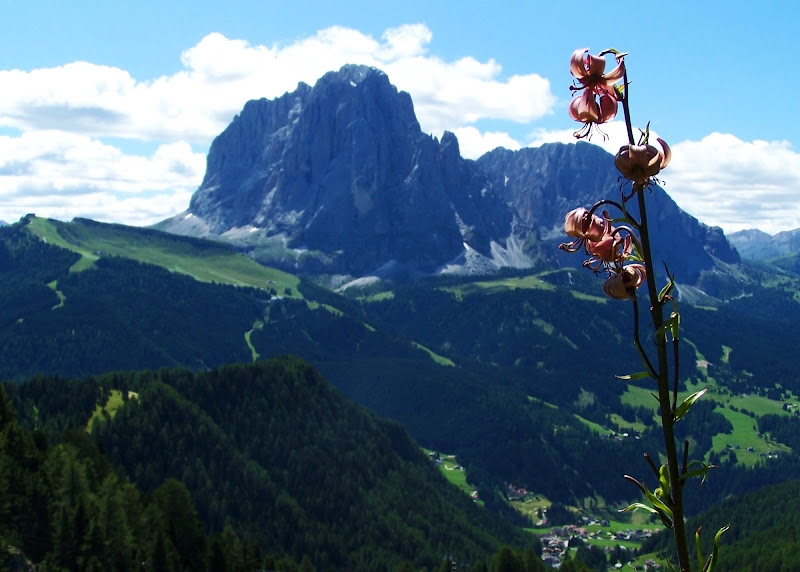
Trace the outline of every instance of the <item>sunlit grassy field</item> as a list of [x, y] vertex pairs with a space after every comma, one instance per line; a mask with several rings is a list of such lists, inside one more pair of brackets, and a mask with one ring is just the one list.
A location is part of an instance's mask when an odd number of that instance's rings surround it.
[[200, 281], [261, 288], [273, 288], [282, 296], [299, 296], [297, 289], [299, 278], [281, 271], [263, 266], [223, 244], [216, 245], [209, 241], [202, 243], [181, 238], [131, 227], [62, 223], [40, 218], [33, 218], [28, 226], [31, 232], [50, 243], [79, 253], [82, 257], [70, 271], [79, 271], [91, 267], [100, 256], [120, 256], [159, 266], [171, 271], [189, 275]]

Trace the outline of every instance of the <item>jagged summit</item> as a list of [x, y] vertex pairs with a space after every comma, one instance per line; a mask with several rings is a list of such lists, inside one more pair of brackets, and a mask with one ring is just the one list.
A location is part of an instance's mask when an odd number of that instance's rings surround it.
[[324, 75], [313, 88], [304, 84], [276, 99], [251, 101], [212, 144], [208, 157], [206, 174], [187, 211], [159, 225], [169, 231], [206, 236], [222, 236], [250, 244], [269, 243], [273, 253], [272, 262], [313, 271], [364, 275], [390, 263], [422, 273], [431, 273], [471, 249], [491, 257], [491, 242], [503, 240], [510, 235], [511, 219], [507, 208], [489, 187], [485, 176], [461, 157], [454, 134], [446, 134], [440, 142], [420, 130], [409, 94], [396, 89], [380, 69], [350, 65]]
[[[210, 146], [204, 180], [192, 198], [188, 210], [156, 226], [175, 233], [226, 238], [247, 249], [257, 260], [290, 270], [358, 277], [424, 274], [457, 271], [492, 272], [503, 266], [524, 267], [543, 257], [555, 264], [574, 264], [554, 248], [563, 238], [564, 213], [619, 193], [618, 175], [610, 154], [591, 144], [552, 144], [515, 151], [499, 148], [474, 161], [462, 159], [456, 135], [445, 131], [440, 141], [420, 130], [410, 95], [393, 86], [384, 72], [368, 66], [348, 65], [322, 76], [313, 87], [305, 83], [277, 98], [250, 101]], [[731, 248], [720, 229], [708, 227], [678, 208], [663, 190], [655, 188], [652, 222], [656, 243], [674, 273], [690, 282], [719, 262], [738, 263], [738, 253]]]

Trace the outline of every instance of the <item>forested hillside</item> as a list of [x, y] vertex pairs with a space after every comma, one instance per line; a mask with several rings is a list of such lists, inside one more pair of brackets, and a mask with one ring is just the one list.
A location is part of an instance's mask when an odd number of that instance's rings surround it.
[[[41, 373], [49, 383], [66, 383], [65, 379], [116, 371], [184, 367], [190, 376], [220, 365], [294, 353], [310, 363], [349, 398], [399, 422], [422, 446], [457, 454], [490, 510], [506, 512], [505, 483], [516, 482], [557, 502], [590, 508], [629, 502], [637, 493], [621, 476], [623, 472], [646, 474], [642, 453], [659, 450], [659, 439], [653, 429], [655, 406], [646, 383], [626, 383], [614, 376], [636, 371], [638, 359], [629, 337], [630, 306], [599, 297], [601, 284], [587, 271], [539, 269], [490, 278], [434, 278], [406, 284], [384, 282], [369, 289], [349, 288], [342, 296], [302, 278], [279, 291], [262, 276], [251, 281], [239, 273], [238, 281], [260, 287], [237, 287], [200, 281], [156, 265], [95, 252], [95, 259], [53, 245], [68, 236], [86, 246], [101, 239], [125, 254], [111, 227], [81, 223], [79, 230], [59, 222], [60, 234], [45, 242], [20, 223], [0, 230], [1, 287], [12, 303], [4, 306], [0, 328], [0, 377], [18, 382]], [[679, 436], [691, 442], [691, 455], [724, 466], [710, 475], [704, 486], [687, 485], [690, 510], [698, 511], [724, 498], [782, 480], [797, 472], [800, 427], [789, 422], [800, 398], [800, 379], [790, 361], [800, 336], [790, 325], [799, 309], [791, 281], [751, 267], [749, 280], [764, 279], [764, 285], [710, 308], [682, 304], [683, 325], [681, 387], [684, 392], [706, 386], [712, 388], [692, 416], [678, 425]], [[199, 268], [206, 246], [200, 240], [170, 237], [151, 230], [123, 235], [140, 258], [174, 262], [181, 251]], [[154, 393], [167, 409], [182, 410], [187, 395], [163, 389]], [[102, 385], [107, 388], [139, 387], [127, 373]], [[227, 512], [208, 499], [197, 509], [218, 519]], [[53, 418], [41, 413], [40, 426], [48, 431]], [[209, 244], [208, 251], [220, 256], [219, 245]], [[75, 406], [64, 399], [61, 412]], [[233, 260], [246, 258], [230, 251]]]
[[180, 366], [203, 368], [235, 361], [250, 361], [253, 357], [243, 337], [263, 315], [263, 308], [270, 296], [267, 291], [198, 282], [188, 276], [120, 257], [100, 257], [88, 270], [69, 271], [80, 256], [67, 250], [44, 243], [17, 224], [0, 229], [0, 284], [7, 302], [0, 311], [0, 360], [2, 377], [19, 381], [40, 373], [79, 376], [115, 370]]
[[[34, 570], [37, 564], [44, 570], [139, 570], [144, 567], [156, 570], [251, 570], [276, 563], [273, 557], [262, 558], [259, 546], [255, 542], [242, 541], [230, 527], [208, 537], [185, 485], [171, 478], [160, 481], [149, 494], [144, 494], [113, 466], [93, 440], [82, 430], [64, 431], [58, 445], [50, 445], [42, 431], [25, 429], [19, 426], [5, 392], [0, 388], [0, 567], [4, 570]], [[287, 559], [280, 565], [284, 569], [296, 568], [296, 563]]]
[[105, 396], [109, 387], [136, 392], [113, 415], [100, 416], [92, 425], [92, 435], [109, 456], [145, 492], [155, 491], [167, 478], [184, 482], [209, 533], [223, 532], [226, 524], [276, 557], [307, 558], [318, 568], [374, 570], [392, 569], [407, 560], [417, 567], [436, 567], [446, 553], [466, 562], [487, 561], [504, 543], [522, 547], [539, 543], [535, 537], [524, 535], [477, 506], [469, 497], [450, 485], [398, 424], [382, 420], [345, 399], [309, 366], [292, 357], [246, 365], [234, 365], [195, 374], [185, 369], [113, 374], [71, 382], [41, 377], [18, 387], [9, 384], [9, 392], [28, 423], [37, 423], [50, 434], [62, 426], [85, 425], [94, 406], [90, 396]]
[[[688, 521], [687, 530], [693, 532], [702, 526], [701, 537], [704, 548], [712, 545], [714, 534], [723, 526], [730, 525], [730, 529], [721, 537], [720, 559], [717, 570], [737, 570], [755, 572], [776, 572], [800, 569], [800, 527], [797, 516], [800, 506], [800, 481], [794, 479], [787, 482], [766, 487], [761, 490], [739, 497], [730, 498], [704, 513]], [[644, 544], [644, 550], [667, 553], [674, 541], [668, 534], [661, 534]]]

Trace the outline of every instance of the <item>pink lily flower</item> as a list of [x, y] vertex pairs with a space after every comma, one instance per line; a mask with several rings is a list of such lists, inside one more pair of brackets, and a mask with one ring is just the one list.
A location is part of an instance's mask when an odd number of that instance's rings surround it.
[[[597, 260], [607, 264], [616, 263], [620, 264], [625, 261], [632, 251], [631, 237], [627, 236], [623, 239], [613, 226], [608, 225], [606, 232], [600, 240], [595, 242], [587, 241], [587, 248], [591, 254], [595, 256]], [[594, 261], [590, 259], [586, 265], [590, 265]]]
[[570, 62], [570, 70], [572, 75], [582, 84], [582, 88], [572, 88], [578, 90], [584, 88], [590, 89], [598, 93], [604, 92], [610, 94], [614, 93], [613, 85], [624, 77], [625, 69], [624, 62], [620, 59], [617, 67], [608, 74], [604, 74], [606, 62], [604, 57], [590, 55], [588, 48], [574, 50]]
[[569, 106], [569, 111], [570, 115], [574, 120], [587, 124], [602, 124], [612, 119], [616, 116], [617, 108], [617, 102], [615, 98], [604, 93], [599, 96], [599, 103], [596, 98], [596, 94], [587, 89], [580, 97], [573, 98]]
[[565, 231], [568, 236], [596, 241], [601, 239], [605, 233], [606, 225], [604, 220], [596, 215], [592, 214], [590, 218], [587, 208], [579, 207], [566, 214], [565, 221]]
[[568, 252], [575, 252], [588, 241], [598, 241], [602, 239], [607, 225], [603, 219], [593, 214], [589, 217], [589, 211], [583, 207], [579, 207], [566, 214], [564, 227], [566, 234], [576, 239], [570, 243], [562, 243], [559, 248]]
[[625, 178], [639, 184], [644, 184], [668, 165], [671, 159], [671, 151], [666, 142], [657, 137], [663, 151], [651, 145], [625, 145], [621, 147], [615, 157], [615, 165]]
[[624, 77], [625, 69], [623, 60], [618, 56], [618, 66], [608, 74], [604, 74], [606, 62], [604, 57], [590, 55], [587, 48], [575, 50], [570, 61], [570, 69], [572, 74], [580, 83], [581, 87], [570, 87], [574, 91], [584, 90], [580, 97], [573, 98], [569, 107], [569, 113], [572, 118], [589, 126], [585, 134], [576, 136], [580, 137], [588, 135], [592, 124], [599, 124], [607, 122], [615, 117], [617, 110], [617, 95], [614, 85]]
[[636, 299], [636, 289], [647, 279], [645, 267], [641, 264], [636, 263], [625, 266], [617, 273], [609, 277], [605, 282], [603, 286], [603, 290], [606, 295], [614, 299]]

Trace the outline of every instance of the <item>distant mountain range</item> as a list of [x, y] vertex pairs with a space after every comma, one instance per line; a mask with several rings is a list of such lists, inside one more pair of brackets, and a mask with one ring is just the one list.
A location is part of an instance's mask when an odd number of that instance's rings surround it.
[[728, 236], [729, 241], [738, 251], [743, 259], [759, 261], [791, 255], [800, 252], [800, 229], [780, 232], [772, 236], [762, 231], [755, 229], [749, 229], [736, 232]]
[[[526, 268], [543, 261], [559, 266], [578, 264], [577, 258], [564, 255], [555, 247], [564, 240], [563, 216], [575, 206], [589, 206], [601, 198], [619, 197], [619, 182], [612, 156], [596, 146], [580, 143], [573, 145], [551, 144], [514, 151], [499, 148], [472, 162], [461, 157], [456, 136], [446, 131], [440, 140], [421, 131], [409, 94], [396, 90], [385, 73], [371, 67], [348, 65], [322, 76], [313, 87], [303, 83], [277, 99], [250, 101], [213, 143], [208, 154], [206, 175], [186, 211], [158, 224], [156, 228], [178, 234], [226, 239], [247, 250], [254, 259], [288, 270], [348, 277], [418, 275], [441, 273], [490, 273], [505, 267]], [[661, 188], [653, 188], [651, 225], [657, 249], [681, 282], [691, 283], [721, 263], [736, 263], [740, 259], [720, 228], [707, 226], [681, 210]]]

